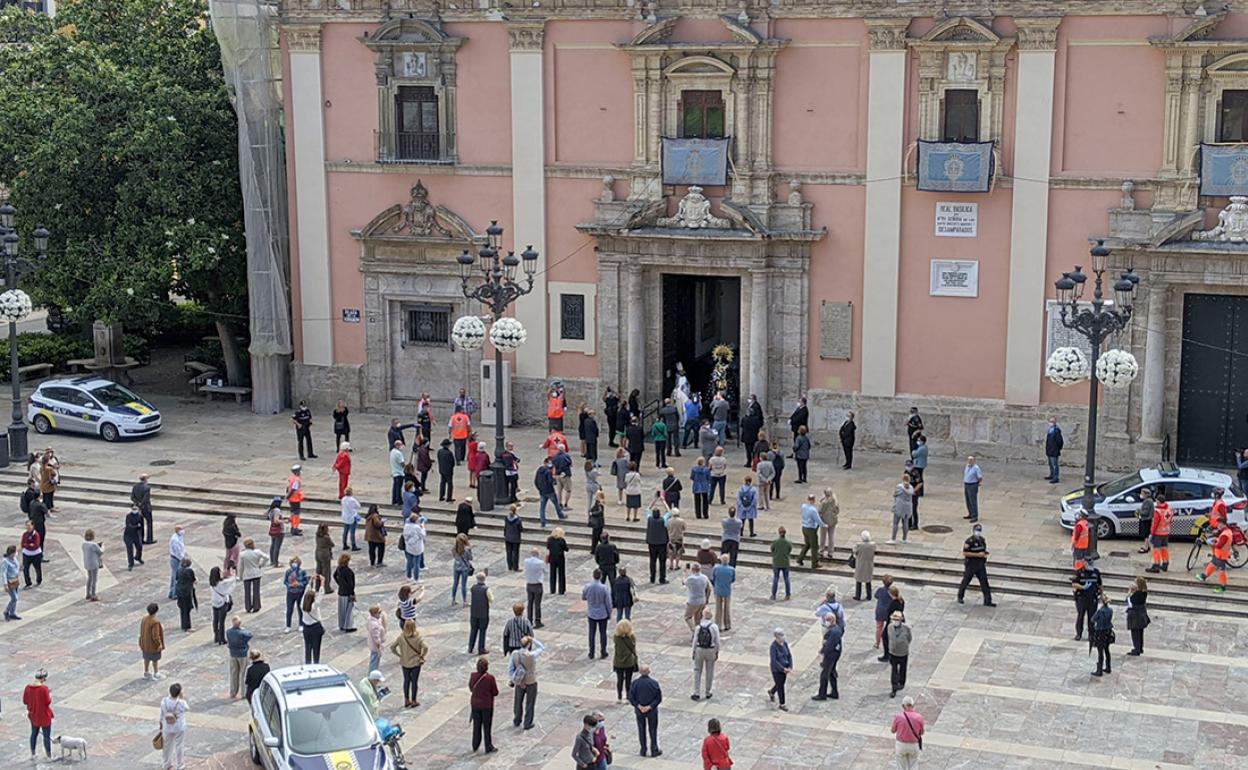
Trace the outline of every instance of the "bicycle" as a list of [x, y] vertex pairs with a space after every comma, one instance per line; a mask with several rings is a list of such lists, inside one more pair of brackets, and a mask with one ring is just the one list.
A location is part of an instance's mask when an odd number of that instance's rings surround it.
[[[1202, 552], [1205, 545], [1212, 545], [1214, 533], [1208, 526], [1208, 517], [1202, 517], [1193, 524], [1191, 533], [1195, 539], [1187, 560], [1187, 568], [1189, 572], [1195, 569], [1205, 561], [1202, 557]], [[1248, 564], [1248, 538], [1241, 527], [1235, 524], [1227, 524], [1232, 532], [1232, 548], [1228, 563], [1233, 568], [1240, 568]]]
[[390, 757], [390, 763], [389, 767], [393, 770], [406, 770], [407, 766], [399, 740], [406, 734], [400, 725], [385, 719], [377, 719], [376, 723], [382, 742]]

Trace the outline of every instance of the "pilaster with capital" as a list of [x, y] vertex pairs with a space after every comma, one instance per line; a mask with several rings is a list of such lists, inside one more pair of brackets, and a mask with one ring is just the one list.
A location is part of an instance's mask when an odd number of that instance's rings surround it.
[[544, 22], [539, 22], [510, 24], [507, 26], [510, 50], [514, 52], [519, 51], [542, 51], [544, 46]]
[[910, 19], [866, 19], [868, 29], [870, 50], [905, 50], [907, 43], [907, 33], [910, 23]]
[[1020, 51], [1055, 51], [1058, 28], [1061, 22], [1061, 17], [1016, 18], [1018, 47]]
[[321, 49], [321, 29], [320, 25], [285, 26], [285, 32], [288, 50], [293, 53], [319, 53]]

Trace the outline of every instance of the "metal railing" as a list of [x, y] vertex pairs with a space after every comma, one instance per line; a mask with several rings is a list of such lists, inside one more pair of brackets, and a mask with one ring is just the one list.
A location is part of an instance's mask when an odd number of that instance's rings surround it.
[[449, 164], [455, 161], [449, 155], [446, 149], [453, 146], [453, 134], [448, 132], [434, 133], [374, 131], [374, 152], [378, 163]]

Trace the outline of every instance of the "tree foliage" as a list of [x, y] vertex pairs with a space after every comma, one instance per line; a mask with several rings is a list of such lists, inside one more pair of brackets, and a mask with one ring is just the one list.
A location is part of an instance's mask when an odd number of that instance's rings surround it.
[[54, 20], [11, 8], [0, 14], [0, 178], [9, 184], [24, 238], [39, 223], [53, 231], [51, 253], [44, 267], [26, 281], [37, 302], [61, 306], [73, 321], [121, 321], [130, 329], [155, 331], [171, 317], [171, 292], [198, 301], [207, 311], [233, 321], [246, 316], [246, 257], [238, 173], [236, 120], [222, 77], [219, 49], [208, 21], [206, 0], [64, 0]]

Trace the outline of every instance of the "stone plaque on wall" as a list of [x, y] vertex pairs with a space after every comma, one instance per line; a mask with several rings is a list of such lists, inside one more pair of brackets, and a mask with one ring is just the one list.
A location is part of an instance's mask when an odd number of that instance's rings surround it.
[[[1090, 341], [1081, 334], [1064, 326], [1061, 319], [1061, 307], [1056, 300], [1046, 300], [1046, 342], [1045, 359], [1051, 356], [1053, 351], [1060, 347], [1073, 347], [1082, 351], [1089, 361], [1091, 360], [1091, 348]], [[1090, 307], [1090, 303], [1080, 303], [1080, 307], [1086, 305]]]
[[852, 345], [852, 326], [853, 314], [852, 303], [846, 302], [838, 303], [822, 301], [820, 311], [821, 330], [820, 345], [820, 359], [850, 360]]

